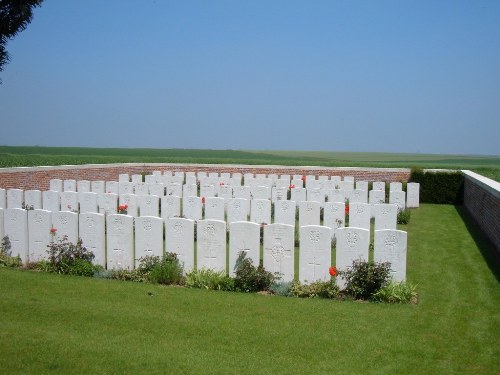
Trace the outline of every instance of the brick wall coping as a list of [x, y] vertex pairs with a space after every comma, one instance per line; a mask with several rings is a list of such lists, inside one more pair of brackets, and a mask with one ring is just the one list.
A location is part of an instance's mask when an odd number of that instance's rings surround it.
[[30, 167], [22, 167], [0, 168], [0, 173], [23, 172], [28, 172], [46, 170], [48, 171], [53, 170], [81, 170], [95, 168], [133, 167], [184, 167], [191, 166], [194, 168], [207, 168], [216, 169], [217, 167], [224, 168], [261, 169], [274, 169], [287, 170], [285, 169], [295, 170], [300, 169], [313, 171], [317, 170], [348, 171], [377, 171], [382, 172], [386, 171], [391, 172], [397, 172], [408, 173], [412, 170], [408, 168], [381, 168], [359, 167], [333, 167], [311, 166], [291, 166], [269, 165], [249, 165], [227, 164], [194, 164], [172, 163], [116, 163], [112, 164], [95, 164], [73, 165], [46, 166]]
[[463, 170], [464, 176], [481, 187], [489, 193], [498, 199], [500, 199], [500, 183], [488, 178], [473, 172], [469, 170]]

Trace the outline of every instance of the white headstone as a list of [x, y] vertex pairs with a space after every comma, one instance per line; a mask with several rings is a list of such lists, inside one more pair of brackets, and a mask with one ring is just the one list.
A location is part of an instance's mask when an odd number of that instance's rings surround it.
[[204, 219], [217, 220], [225, 221], [225, 203], [224, 205], [225, 200], [223, 198], [213, 197], [205, 198], [205, 215]]
[[72, 191], [65, 191], [60, 193], [61, 211], [79, 212], [79, 193]]
[[[368, 230], [360, 228], [348, 227], [343, 228], [339, 228], [336, 233], [336, 269], [344, 271], [351, 268], [353, 261], [368, 261], [370, 234]], [[345, 281], [343, 277], [337, 276], [336, 281], [337, 285], [342, 289], [345, 288]]]
[[221, 198], [227, 199], [231, 199], [233, 196], [233, 190], [231, 186], [225, 184], [223, 185], [219, 185], [217, 189], [218, 189], [218, 193], [217, 196]]
[[79, 235], [82, 240], [82, 244], [86, 249], [94, 254], [94, 258], [93, 263], [104, 267], [106, 266], [105, 245], [105, 217], [103, 214], [87, 212], [79, 215]]
[[193, 196], [196, 197], [197, 195], [197, 186], [196, 184], [192, 184], [188, 185], [187, 184], [183, 185], [183, 197]]
[[59, 193], [60, 192], [48, 190], [50, 191], [43, 191], [42, 194], [42, 209], [54, 212], [60, 210], [60, 200]]
[[160, 217], [159, 213], [160, 197], [153, 195], [148, 195], [144, 196], [138, 196], [139, 212], [140, 216], [149, 216]]
[[234, 198], [240, 198], [250, 200], [251, 198], [251, 188], [248, 186], [235, 186], [237, 187], [233, 187], [233, 194]]
[[296, 202], [284, 200], [280, 200], [275, 203], [274, 218], [274, 223], [278, 223], [291, 225], [295, 227], [296, 215]]
[[355, 189], [349, 192], [349, 203], [368, 203], [368, 190]]
[[128, 174], [119, 174], [119, 183], [128, 182], [130, 181], [130, 178]]
[[407, 186], [407, 207], [410, 208], [418, 208], [419, 206], [419, 196], [420, 184], [418, 183], [408, 183]]
[[42, 192], [39, 190], [28, 190], [24, 192], [25, 207], [31, 209], [41, 209], [42, 207]]
[[79, 193], [84, 192], [90, 192], [91, 190], [91, 186], [90, 181], [86, 180], [79, 180], [77, 183], [77, 190]]
[[402, 191], [402, 183], [400, 182], [390, 182], [390, 192], [395, 191]]
[[0, 244], [4, 236], [4, 208], [0, 208]]
[[372, 208], [375, 219], [375, 227], [374, 225], [375, 230], [392, 229], [394, 230], [397, 229], [397, 220], [398, 206], [393, 204], [375, 204]]
[[108, 193], [119, 194], [120, 190], [120, 186], [119, 182], [113, 181], [106, 181], [105, 186], [105, 191]]
[[97, 204], [97, 193], [89, 192], [81, 192], [80, 194], [79, 192], [80, 213], [97, 213], [98, 209]]
[[236, 261], [242, 252], [246, 254], [246, 259], [251, 258], [253, 266], [258, 267], [260, 259], [260, 225], [255, 223], [247, 222], [234, 222], [229, 225], [230, 230], [229, 251], [229, 272], [230, 276], [235, 276], [235, 269]]
[[321, 209], [320, 203], [316, 202], [308, 201], [299, 202], [299, 226], [314, 225], [320, 225], [320, 207]]
[[374, 262], [379, 263], [390, 262], [391, 266], [391, 273], [392, 279], [396, 282], [401, 282], [406, 280], [407, 246], [407, 232], [396, 230], [375, 230], [374, 249]]
[[190, 196], [192, 197], [184, 197], [182, 201], [183, 209], [182, 207], [184, 217], [195, 221], [201, 220], [202, 216], [202, 205], [200, 197], [196, 197]]
[[379, 181], [374, 181], [372, 185], [372, 190], [383, 191], [385, 194], [385, 182]]
[[92, 181], [91, 184], [91, 192], [98, 193], [96, 194], [101, 194], [105, 193], [105, 182], [103, 181]]
[[168, 253], [176, 253], [185, 273], [190, 272], [194, 267], [194, 221], [192, 220], [180, 218], [169, 218], [165, 220], [165, 251]]
[[141, 182], [137, 182], [139, 183], [134, 183], [134, 193], [137, 195], [148, 195], [149, 193], [149, 184], [148, 184]]
[[205, 178], [207, 178], [208, 177], [206, 172], [202, 171], [201, 171], [197, 172], [198, 181], [199, 180]]
[[24, 191], [20, 189], [10, 189], [8, 190], [7, 191], [7, 208], [23, 208], [24, 196]]
[[63, 183], [63, 187], [65, 192], [76, 192], [77, 190], [77, 185], [76, 180], [64, 180]]
[[331, 235], [334, 239], [336, 234], [336, 229], [345, 227], [345, 203], [337, 202], [326, 202], [324, 209], [324, 216], [323, 225], [329, 227], [331, 230]]
[[266, 199], [252, 199], [251, 202], [251, 220], [249, 221], [259, 224], [271, 224], [271, 202]]
[[167, 193], [166, 195], [169, 196], [169, 195], [173, 196], [177, 196], [182, 198], [182, 185], [173, 183], [175, 184], [171, 184], [167, 185], [166, 189]]
[[241, 175], [240, 177], [236, 177], [232, 176], [229, 182], [230, 186], [235, 187], [241, 186]]
[[299, 270], [299, 280], [303, 282], [326, 281], [330, 280], [329, 269], [331, 265], [331, 229], [324, 226], [304, 226], [300, 228], [300, 247]]
[[346, 180], [344, 179], [340, 184], [340, 189], [344, 190], [345, 194], [348, 195], [350, 191], [354, 190], [354, 181]]
[[271, 199], [271, 188], [266, 186], [256, 186], [251, 189], [252, 198], [255, 199]]
[[2, 209], [7, 207], [6, 204], [6, 190], [1, 188], [0, 189], [0, 208], [2, 208]]
[[132, 216], [117, 214], [107, 215], [106, 222], [107, 234], [106, 238], [107, 242], [107, 269], [133, 269], [134, 265], [134, 242], [133, 223], [134, 219]]
[[394, 190], [396, 191], [390, 191], [389, 196], [389, 203], [391, 204], [395, 204], [397, 205], [399, 210], [403, 210], [405, 209], [406, 199], [406, 194], [404, 191], [400, 191]]
[[300, 179], [292, 179], [289, 187], [291, 188], [289, 189], [298, 188], [304, 188], [304, 184], [302, 180]]
[[207, 183], [204, 183], [200, 185], [200, 197], [204, 197], [206, 198], [211, 197], [215, 197], [215, 186]]
[[117, 207], [118, 195], [114, 194], [102, 193], [104, 194], [98, 194], [97, 199], [98, 206], [99, 210], [99, 213], [102, 213], [107, 215], [116, 214], [117, 212]]
[[10, 256], [19, 256], [24, 264], [28, 259], [28, 236], [27, 213], [26, 209], [14, 208], [12, 209], [4, 209], [4, 235], [9, 237], [11, 244]]
[[[137, 217], [139, 216], [139, 207], [138, 196], [134, 194], [124, 194], [119, 196], [119, 204], [122, 205], [127, 205], [126, 214], [130, 216]], [[123, 212], [118, 212], [121, 213]]]
[[291, 189], [291, 196], [290, 200], [299, 203], [303, 201], [306, 201], [307, 197], [306, 196], [306, 190], [307, 189], [303, 188], [296, 187]]
[[332, 189], [340, 189], [341, 182], [342, 180], [340, 176], [332, 176], [331, 175], [330, 180], [332, 183]]
[[134, 183], [142, 183], [143, 181], [142, 175], [138, 174], [133, 174], [131, 177], [131, 181]]
[[327, 194], [328, 200], [328, 202], [334, 202], [341, 203], [345, 203], [346, 198], [344, 190], [340, 189], [332, 189], [334, 190], [329, 190]]
[[230, 223], [237, 221], [247, 221], [248, 219], [249, 205], [249, 201], [245, 199], [239, 198], [235, 198], [227, 200], [227, 222]]
[[211, 269], [217, 271], [226, 271], [226, 224], [224, 221], [212, 220], [200, 220], [197, 224], [197, 269]]
[[49, 182], [49, 190], [56, 191], [60, 192], [63, 191], [63, 181], [60, 179], [51, 179]]
[[318, 188], [314, 189], [309, 189], [308, 187], [307, 192], [307, 201], [312, 201], [320, 203], [320, 206], [323, 206], [325, 201], [325, 194], [322, 190]]
[[385, 192], [381, 190], [371, 190], [369, 193], [369, 202], [372, 206], [376, 204], [381, 204], [385, 203]]
[[363, 228], [364, 229], [370, 230], [370, 224], [371, 216], [370, 205], [366, 203], [349, 203], [349, 227]]
[[251, 186], [252, 181], [254, 178], [254, 174], [252, 173], [245, 173], [244, 176], [244, 185], [247, 186]]
[[52, 226], [57, 229], [55, 239], [59, 241], [64, 239], [65, 236], [69, 243], [76, 244], [78, 240], [78, 214], [73, 212], [63, 211], [56, 212], [52, 212]]
[[120, 195], [127, 194], [134, 194], [134, 183], [130, 182], [120, 182], [119, 185], [119, 193]]
[[368, 181], [356, 181], [355, 184], [355, 189], [358, 190], [363, 190], [368, 191]]
[[271, 224], [264, 227], [264, 252], [263, 265], [266, 270], [274, 273], [276, 272], [280, 274], [282, 281], [287, 282], [293, 281], [294, 275], [294, 256], [295, 252], [294, 241], [294, 227], [286, 224]]
[[36, 262], [48, 258], [48, 247], [52, 240], [51, 227], [52, 229], [51, 212], [49, 211], [36, 209], [28, 211], [28, 235], [29, 251], [28, 256], [29, 262]]
[[176, 217], [180, 217], [181, 213], [181, 198], [177, 196], [165, 196], [161, 198], [161, 218], [166, 219]]
[[146, 216], [143, 216], [135, 218], [135, 263], [136, 269], [139, 265], [141, 257], [152, 256], [156, 256], [161, 258], [163, 255], [163, 228], [164, 220], [158, 217]]
[[[197, 179], [195, 175], [186, 175], [186, 185], [197, 185]], [[195, 173], [193, 172], [187, 172], [190, 173]]]
[[274, 187], [280, 189], [285, 188], [283, 189], [289, 190], [290, 188], [290, 182], [287, 180], [283, 179], [279, 179], [274, 181]]

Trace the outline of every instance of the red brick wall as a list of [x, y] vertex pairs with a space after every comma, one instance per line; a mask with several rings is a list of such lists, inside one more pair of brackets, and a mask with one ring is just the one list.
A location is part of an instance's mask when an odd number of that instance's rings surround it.
[[25, 190], [35, 189], [48, 191], [50, 179], [67, 179], [95, 181], [99, 180], [110, 181], [117, 181], [119, 174], [126, 173], [130, 175], [144, 173], [151, 174], [154, 170], [163, 171], [221, 172], [258, 173], [274, 174], [305, 175], [312, 174], [318, 176], [324, 175], [333, 176], [353, 176], [357, 180], [394, 182], [399, 181], [408, 181], [410, 174], [410, 170], [402, 169], [378, 168], [345, 168], [297, 167], [251, 166], [209, 165], [145, 164], [114, 164], [110, 165], [99, 165], [23, 168], [12, 168], [0, 169], [0, 188], [6, 189], [17, 188]]
[[464, 185], [464, 205], [471, 216], [480, 227], [485, 236], [492, 242], [499, 257], [500, 257], [500, 196], [491, 192], [491, 189], [487, 189], [480, 183], [466, 174]]

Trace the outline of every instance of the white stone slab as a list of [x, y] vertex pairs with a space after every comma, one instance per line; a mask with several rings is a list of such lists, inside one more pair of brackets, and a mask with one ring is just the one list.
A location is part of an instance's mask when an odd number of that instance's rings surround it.
[[[139, 216], [139, 205], [138, 196], [134, 194], [124, 194], [119, 196], [119, 204], [122, 205], [127, 205], [126, 214], [130, 216], [137, 217]], [[124, 213], [122, 212], [117, 212], [120, 213]]]
[[[354, 260], [368, 261], [370, 234], [368, 230], [360, 228], [348, 227], [344, 228], [339, 228], [336, 233], [337, 242], [336, 243], [336, 269], [344, 271], [351, 268]], [[340, 289], [345, 289], [345, 281], [343, 277], [337, 275], [336, 282]]]
[[233, 197], [233, 189], [231, 186], [224, 184], [225, 185], [221, 185], [217, 186], [217, 196], [221, 198], [228, 199], [234, 198]]
[[234, 222], [229, 225], [230, 230], [229, 251], [229, 272], [230, 276], [235, 276], [235, 269], [236, 261], [241, 253], [244, 252], [247, 259], [251, 259], [254, 266], [258, 267], [260, 260], [260, 225], [255, 223], [247, 222]]
[[119, 180], [118, 178], [119, 183], [127, 182], [131, 181], [130, 180], [129, 174], [119, 174]]
[[245, 173], [244, 176], [244, 185], [249, 186], [251, 186], [251, 183], [254, 178], [254, 174], [252, 173]]
[[346, 197], [344, 190], [340, 189], [331, 189], [333, 190], [328, 190], [327, 195], [328, 202], [334, 202], [341, 203], [345, 203]]
[[79, 212], [79, 193], [78, 193], [74, 191], [65, 191], [60, 193], [60, 197], [61, 211]]
[[396, 191], [390, 191], [389, 196], [389, 203], [391, 204], [395, 204], [397, 205], [399, 210], [404, 210], [406, 206], [406, 194], [404, 191], [400, 191], [394, 190]]
[[334, 239], [336, 234], [337, 229], [345, 227], [345, 203], [337, 202], [326, 202], [324, 209], [324, 216], [323, 225], [329, 227], [331, 230], [331, 235]]
[[378, 263], [389, 262], [391, 265], [391, 277], [396, 282], [401, 282], [406, 280], [407, 247], [407, 232], [396, 230], [375, 230], [374, 249], [374, 262]]
[[163, 230], [164, 220], [158, 217], [146, 216], [143, 216], [135, 218], [135, 267], [139, 267], [140, 259], [147, 256], [156, 256], [161, 258], [163, 255]]
[[150, 195], [155, 195], [161, 198], [161, 197], [165, 196], [165, 185], [162, 183], [154, 183], [149, 186], [149, 189]]
[[290, 189], [297, 188], [304, 188], [304, 184], [302, 180], [300, 179], [292, 179], [290, 185]]
[[180, 217], [181, 215], [181, 198], [177, 196], [165, 196], [160, 198], [161, 200], [161, 217], [165, 220], [169, 218]]
[[65, 236], [68, 242], [76, 244], [78, 240], [78, 214], [73, 212], [63, 211], [59, 211], [57, 212], [52, 212], [52, 224], [53, 228], [57, 229], [55, 240], [59, 241], [64, 239]]
[[366, 190], [359, 189], [355, 189], [351, 191], [350, 190], [349, 198], [349, 202], [352, 203], [368, 203], [368, 191]]
[[174, 183], [167, 185], [166, 190], [166, 195], [169, 196], [177, 196], [182, 198], [182, 185]]
[[196, 197], [198, 193], [197, 190], [197, 186], [196, 184], [192, 184], [188, 185], [187, 184], [183, 185], [183, 197]]
[[137, 195], [149, 195], [149, 184], [148, 184], [141, 182], [137, 182], [139, 183], [134, 183], [134, 193]]
[[311, 201], [320, 203], [321, 207], [324, 205], [325, 201], [325, 192], [318, 188], [314, 189], [309, 189], [308, 187], [307, 192], [307, 201]]
[[212, 220], [200, 220], [197, 224], [197, 269], [209, 269], [226, 272], [226, 224], [224, 221]]
[[60, 192], [48, 190], [50, 191], [43, 191], [42, 194], [42, 209], [54, 212], [60, 210], [60, 198], [59, 193]]
[[96, 194], [101, 194], [105, 193], [105, 182], [103, 181], [92, 181], [91, 184], [91, 192], [98, 193]]
[[398, 206], [393, 204], [377, 204], [372, 207], [375, 220], [375, 224], [374, 226], [375, 230], [391, 229], [393, 230], [397, 229], [397, 220]]
[[368, 181], [364, 181], [360, 180], [355, 182], [355, 189], [359, 190], [363, 190], [368, 191]]
[[385, 194], [385, 182], [379, 181], [374, 181], [372, 185], [372, 190], [383, 191]]
[[180, 218], [169, 218], [165, 220], [165, 251], [168, 253], [175, 253], [183, 267], [184, 274], [194, 269], [194, 221], [192, 220]]
[[119, 182], [115, 181], [106, 181], [105, 186], [105, 191], [108, 193], [119, 194], [120, 190], [119, 186], [120, 186]]
[[60, 192], [63, 191], [63, 181], [60, 179], [51, 179], [49, 182], [49, 190]]
[[369, 193], [369, 202], [372, 206], [376, 204], [384, 204], [385, 202], [385, 191], [379, 190], [371, 190]]
[[278, 223], [290, 225], [295, 227], [297, 205], [295, 201], [280, 200], [275, 203], [274, 218], [274, 223]]
[[227, 220], [228, 224], [237, 221], [248, 221], [249, 205], [249, 200], [244, 199], [240, 198], [235, 198], [227, 200]]
[[271, 224], [264, 227], [264, 252], [263, 265], [266, 270], [275, 273], [275, 272], [279, 273], [281, 277], [281, 281], [290, 282], [294, 280], [294, 256], [295, 252], [294, 241], [294, 226], [283, 224]]
[[160, 197], [153, 195], [148, 195], [144, 196], [138, 196], [139, 214], [141, 216], [149, 216], [160, 217], [159, 207], [160, 209]]
[[131, 177], [131, 181], [134, 183], [142, 183], [143, 181], [142, 175], [138, 174], [133, 174]]
[[304, 283], [318, 281], [330, 281], [329, 268], [331, 265], [331, 229], [324, 226], [304, 226], [300, 228], [300, 247], [299, 270], [299, 280]]
[[7, 192], [7, 208], [23, 208], [24, 196], [24, 191], [20, 189], [8, 189]]
[[231, 177], [229, 182], [230, 186], [235, 187], [242, 186], [242, 182], [241, 177], [242, 176], [238, 177], [232, 176], [234, 177]]
[[390, 182], [390, 192], [395, 191], [402, 191], [402, 183], [400, 182]]
[[37, 262], [44, 259], [48, 259], [48, 246], [50, 245], [53, 238], [51, 232], [52, 224], [51, 211], [36, 209], [28, 211], [28, 245], [29, 249], [28, 254], [28, 258], [29, 262]]
[[18, 208], [13, 208], [11, 209], [4, 209], [4, 236], [8, 236], [11, 243], [11, 249], [10, 256], [19, 256], [24, 264], [28, 261], [28, 235], [27, 214], [26, 210]]
[[321, 205], [317, 202], [307, 201], [303, 201], [298, 203], [299, 209], [299, 226], [316, 225], [320, 225], [320, 211]]
[[182, 209], [184, 218], [193, 220], [197, 221], [202, 219], [202, 205], [200, 197], [196, 197], [190, 196], [192, 197], [184, 197], [182, 201], [183, 208]]
[[261, 224], [271, 224], [271, 202], [267, 199], [252, 199], [251, 202], [251, 217], [250, 221], [254, 223]]
[[236, 198], [240, 198], [250, 200], [251, 198], [251, 188], [248, 186], [235, 186], [237, 187], [233, 187], [233, 197]]
[[270, 187], [259, 185], [261, 186], [255, 186], [251, 189], [252, 199], [271, 199], [271, 189]]
[[420, 184], [418, 183], [408, 183], [407, 186], [407, 205], [405, 205], [409, 208], [418, 208], [419, 206], [419, 196]]
[[199, 180], [200, 180], [204, 178], [207, 178], [208, 177], [207, 173], [203, 171], [201, 171], [197, 172], [198, 181]]
[[70, 179], [68, 180], [64, 180], [63, 183], [63, 188], [65, 192], [76, 192], [77, 190], [77, 185], [76, 180]]
[[299, 203], [307, 200], [306, 191], [306, 189], [305, 188], [295, 187], [296, 188], [291, 188], [291, 195], [290, 200]]
[[42, 207], [42, 192], [39, 190], [28, 190], [24, 192], [24, 196], [25, 206], [28, 209], [41, 209]]
[[99, 213], [102, 213], [108, 215], [112, 214], [116, 214], [117, 212], [118, 195], [115, 194], [111, 194], [105, 193], [103, 194], [98, 194], [97, 197], [97, 201]]
[[119, 185], [119, 195], [130, 194], [134, 194], [134, 183], [130, 182], [120, 182]]
[[321, 186], [320, 181], [316, 180], [310, 180], [306, 182], [306, 188], [309, 190], [317, 189], [321, 189]]
[[90, 181], [86, 180], [81, 180], [77, 181], [77, 190], [79, 193], [82, 192], [90, 192], [91, 190], [91, 186]]
[[151, 184], [156, 183], [156, 177], [153, 175], [145, 175], [144, 181], [145, 183], [150, 185]]
[[3, 209], [7, 207], [6, 202], [6, 190], [1, 188], [0, 189], [0, 208], [2, 208]]
[[197, 177], [194, 175], [186, 175], [186, 185], [197, 185]]
[[216, 193], [215, 186], [207, 183], [203, 183], [205, 184], [200, 184], [200, 197], [204, 197], [206, 198], [211, 197], [215, 197]]
[[91, 251], [94, 255], [93, 263], [97, 265], [106, 266], [105, 241], [105, 217], [103, 214], [87, 212], [79, 215], [79, 236], [82, 240], [82, 244], [87, 250]]
[[[212, 197], [206, 197], [205, 200], [205, 214], [204, 219], [225, 221], [225, 202], [224, 198]], [[203, 198], [202, 201], [203, 203]]]
[[330, 176], [330, 181], [331, 181], [333, 185], [332, 188], [335, 189], [340, 189], [341, 182], [342, 180], [340, 176]]
[[345, 194], [347, 195], [350, 191], [354, 190], [354, 181], [346, 180], [340, 182], [340, 189], [344, 190]]
[[89, 192], [82, 192], [77, 194], [79, 194], [79, 207], [80, 205], [79, 212], [82, 213], [97, 213], [98, 209], [97, 202], [97, 193]]
[[284, 179], [279, 179], [274, 181], [274, 188], [283, 189], [289, 190], [290, 186], [290, 182]]
[[107, 216], [106, 221], [107, 234], [106, 238], [107, 242], [107, 269], [133, 269], [134, 265], [134, 241], [133, 224], [134, 218], [131, 216], [119, 214], [114, 214]]
[[370, 224], [371, 216], [370, 205], [366, 203], [349, 203], [349, 227], [363, 228], [364, 229], [370, 230]]

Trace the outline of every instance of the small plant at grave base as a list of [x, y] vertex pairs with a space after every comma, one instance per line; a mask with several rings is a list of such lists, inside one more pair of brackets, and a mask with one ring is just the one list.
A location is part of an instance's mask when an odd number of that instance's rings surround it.
[[346, 270], [338, 270], [336, 275], [344, 278], [346, 284], [345, 293], [355, 298], [367, 300], [371, 298], [378, 291], [387, 284], [389, 280], [390, 268], [390, 263], [388, 262], [381, 263], [369, 262], [359, 260], [355, 260], [350, 268]]
[[235, 265], [234, 270], [235, 272], [234, 283], [236, 291], [245, 292], [247, 293], [252, 292], [267, 291], [273, 282], [279, 279], [278, 275], [265, 270], [261, 261], [258, 267], [255, 267], [252, 263], [251, 258], [246, 258], [246, 252], [240, 252]]
[[[91, 263], [95, 255], [82, 246], [82, 240], [79, 238], [76, 244], [69, 242], [67, 236], [65, 236], [56, 242], [52, 241], [47, 250], [50, 266], [48, 270], [55, 273], [85, 276], [92, 276], [97, 268]], [[54, 237], [57, 230], [56, 228], [52, 228], [51, 233]]]
[[407, 209], [399, 210], [398, 211], [397, 218], [397, 222], [398, 224], [407, 225], [409, 222], [411, 217], [411, 213], [410, 209], [406, 208]]
[[163, 284], [168, 285], [173, 285], [171, 284], [179, 285], [183, 283], [183, 268], [178, 259], [176, 254], [167, 252], [162, 259], [155, 263], [152, 267], [149, 273], [149, 280], [153, 283]]
[[197, 288], [210, 290], [229, 291], [234, 291], [234, 279], [226, 275], [227, 274], [223, 271], [218, 272], [210, 269], [202, 269], [198, 270], [193, 270], [187, 273], [185, 277], [185, 286], [192, 288]]
[[20, 256], [11, 256], [11, 244], [9, 236], [3, 236], [0, 246], [0, 267], [18, 268], [22, 266], [22, 262]]
[[383, 287], [373, 294], [373, 300], [378, 302], [382, 302], [394, 304], [401, 303], [401, 304], [408, 303], [416, 304], [418, 300], [418, 296], [416, 290], [416, 285], [413, 284], [407, 281], [405, 282], [397, 282], [391, 281]]
[[285, 297], [289, 297], [293, 296], [292, 291], [291, 293], [292, 282], [274, 282], [269, 286], [269, 291], [275, 295], [283, 296]]
[[291, 295], [296, 297], [303, 298], [321, 298], [334, 299], [338, 297], [339, 293], [339, 289], [335, 283], [335, 281], [316, 281], [308, 284], [304, 284], [298, 281], [294, 281], [291, 286]]
[[264, 241], [264, 229], [266, 225], [267, 227], [267, 224], [265, 223], [261, 223], [260, 226], [260, 244], [263, 245]]
[[118, 206], [118, 212], [119, 214], [123, 214], [127, 215], [128, 206], [127, 204], [123, 204]]

